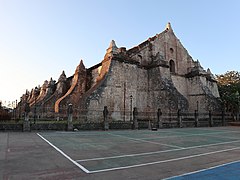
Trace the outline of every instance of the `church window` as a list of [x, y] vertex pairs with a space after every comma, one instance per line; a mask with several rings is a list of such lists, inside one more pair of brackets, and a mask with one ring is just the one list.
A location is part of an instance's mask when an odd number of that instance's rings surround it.
[[173, 53], [174, 52], [173, 48], [170, 48], [170, 52]]
[[172, 60], [171, 59], [169, 63], [170, 67], [170, 71], [171, 73], [175, 73], [175, 62]]

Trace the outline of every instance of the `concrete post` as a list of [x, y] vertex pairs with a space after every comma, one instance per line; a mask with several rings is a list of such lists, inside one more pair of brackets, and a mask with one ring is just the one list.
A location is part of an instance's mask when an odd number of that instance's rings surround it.
[[178, 109], [177, 116], [178, 114], [178, 124], [181, 129], [183, 126], [182, 122], [182, 118], [181, 109]]
[[212, 127], [213, 127], [213, 119], [211, 109], [209, 112], [209, 126]]
[[67, 111], [68, 113], [68, 119], [67, 130], [69, 131], [73, 131], [73, 125], [72, 118], [73, 114], [72, 116], [73, 112], [72, 104], [69, 104], [68, 107]]
[[23, 132], [30, 131], [31, 131], [31, 127], [29, 119], [29, 115], [30, 109], [29, 103], [26, 103], [25, 106], [24, 112], [25, 110], [24, 117], [23, 128]]
[[199, 115], [198, 110], [195, 110], [194, 116], [195, 118], [195, 127], [199, 127]]
[[24, 114], [24, 120], [25, 122], [29, 122], [29, 115], [26, 111]]
[[226, 109], [222, 110], [222, 126], [226, 126], [225, 117], [225, 110]]
[[138, 119], [137, 121], [138, 117], [138, 112], [136, 107], [134, 107], [133, 112], [133, 119], [134, 123], [133, 121], [134, 124], [133, 129], [138, 129]]
[[103, 114], [104, 120], [104, 130], [109, 130], [109, 126], [108, 117], [108, 111], [107, 106], [104, 106]]
[[151, 120], [149, 120], [148, 123], [148, 129], [151, 130], [152, 128]]
[[158, 108], [157, 115], [157, 122], [158, 126], [157, 124], [158, 127], [156, 128], [162, 128], [163, 127], [162, 120], [162, 113], [160, 108]]

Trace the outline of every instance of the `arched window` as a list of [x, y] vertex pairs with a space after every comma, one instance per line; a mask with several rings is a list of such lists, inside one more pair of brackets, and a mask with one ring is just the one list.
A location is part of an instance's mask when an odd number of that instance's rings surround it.
[[170, 71], [171, 73], [175, 73], [175, 62], [172, 60], [170, 60], [169, 63], [170, 67]]

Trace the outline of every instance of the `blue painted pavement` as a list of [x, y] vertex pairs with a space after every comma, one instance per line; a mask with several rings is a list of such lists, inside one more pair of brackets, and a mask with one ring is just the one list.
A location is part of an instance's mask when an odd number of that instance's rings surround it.
[[187, 180], [185, 179], [204, 180], [240, 180], [240, 161], [236, 162], [230, 163], [224, 165], [208, 169], [196, 172], [185, 174], [186, 175], [176, 176], [168, 179], [173, 180]]

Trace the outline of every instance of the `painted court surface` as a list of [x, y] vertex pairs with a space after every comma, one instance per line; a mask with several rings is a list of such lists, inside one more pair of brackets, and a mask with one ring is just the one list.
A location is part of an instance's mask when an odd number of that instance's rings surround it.
[[68, 132], [33, 132], [29, 133], [15, 132], [0, 132], [0, 179], [92, 179], [122, 179], [169, 179], [240, 179], [240, 127], [216, 127], [214, 128], [195, 128], [159, 129], [158, 131], [142, 130], [106, 131], [90, 131]]

